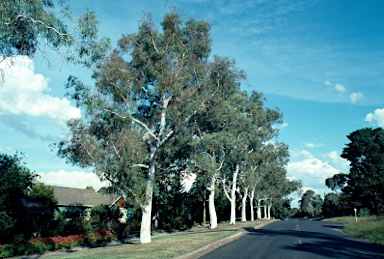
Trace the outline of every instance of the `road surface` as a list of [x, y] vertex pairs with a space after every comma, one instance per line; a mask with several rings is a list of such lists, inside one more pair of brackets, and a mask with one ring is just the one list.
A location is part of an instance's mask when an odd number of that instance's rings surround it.
[[341, 258], [377, 259], [384, 258], [384, 248], [379, 247], [354, 238], [349, 237], [341, 231], [345, 223], [336, 223], [315, 221], [311, 221], [303, 219], [290, 219], [288, 220], [275, 222], [261, 229], [255, 230], [234, 241], [223, 246], [201, 257], [205, 259], [230, 258], [234, 258], [238, 259], [242, 258], [285, 259], [304, 259]]

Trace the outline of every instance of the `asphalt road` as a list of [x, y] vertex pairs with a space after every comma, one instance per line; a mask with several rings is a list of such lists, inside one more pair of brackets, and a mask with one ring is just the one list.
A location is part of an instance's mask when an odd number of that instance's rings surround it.
[[230, 258], [261, 258], [266, 259], [270, 258], [275, 259], [279, 258], [284, 259], [301, 259], [340, 258], [357, 258], [361, 259], [365, 258], [369, 259], [384, 258], [384, 248], [379, 247], [354, 238], [349, 237], [344, 233], [340, 231], [344, 225], [343, 223], [336, 223], [313, 221], [302, 219], [290, 219], [288, 220], [275, 222], [261, 229], [252, 231], [238, 239], [219, 248], [201, 257], [205, 259]]

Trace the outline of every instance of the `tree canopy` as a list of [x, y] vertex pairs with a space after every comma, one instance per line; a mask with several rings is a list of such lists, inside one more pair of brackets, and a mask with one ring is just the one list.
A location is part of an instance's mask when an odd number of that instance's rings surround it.
[[0, 243], [5, 243], [11, 241], [16, 234], [24, 234], [28, 235], [27, 231], [23, 228], [27, 227], [25, 223], [26, 215], [23, 199], [26, 194], [32, 187], [36, 180], [37, 175], [31, 172], [25, 165], [23, 161], [23, 155], [17, 153], [14, 155], [0, 154], [0, 180], [1, 184], [0, 187]]
[[85, 10], [84, 14], [75, 20], [72, 16], [71, 11], [69, 6], [65, 5], [66, 0], [5, 0], [0, 2], [0, 62], [9, 59], [12, 61], [12, 57], [20, 55], [27, 56], [33, 58], [38, 51], [46, 58], [48, 50], [53, 50], [66, 61], [82, 64], [89, 67], [103, 56], [105, 52], [109, 47], [109, 40], [106, 38], [98, 39], [97, 35], [98, 29], [98, 23], [95, 13], [89, 10]]
[[357, 203], [361, 208], [367, 208], [374, 214], [384, 214], [384, 130], [381, 128], [371, 129], [373, 128], [364, 128], [350, 133], [347, 137], [350, 141], [343, 150], [341, 157], [347, 159], [350, 163], [350, 169], [349, 173], [343, 174], [338, 174], [326, 180], [326, 185], [331, 188], [341, 187], [342, 192], [345, 194], [350, 195], [351, 202]]

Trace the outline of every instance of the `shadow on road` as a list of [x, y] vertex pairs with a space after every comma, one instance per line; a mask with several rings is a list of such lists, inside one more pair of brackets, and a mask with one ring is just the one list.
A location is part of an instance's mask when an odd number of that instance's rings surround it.
[[[384, 248], [357, 240], [355, 240], [345, 235], [335, 235], [323, 234], [318, 232], [302, 231], [289, 230], [283, 231], [277, 231], [265, 229], [260, 229], [255, 231], [255, 233], [249, 233], [249, 235], [267, 235], [274, 236], [278, 235], [289, 236], [296, 239], [298, 243], [291, 245], [285, 245], [281, 246], [282, 249], [305, 252], [330, 258], [364, 258], [384, 258]], [[343, 228], [343, 226], [333, 225], [326, 225], [326, 227], [330, 227], [336, 231]]]

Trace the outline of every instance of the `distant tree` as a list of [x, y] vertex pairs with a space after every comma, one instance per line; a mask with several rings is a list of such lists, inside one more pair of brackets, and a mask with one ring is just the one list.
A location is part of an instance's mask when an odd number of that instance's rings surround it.
[[316, 193], [312, 190], [307, 190], [302, 196], [301, 200], [299, 201], [300, 205], [300, 210], [303, 215], [314, 217], [321, 215], [322, 211], [322, 205], [323, 201], [320, 196], [319, 194], [314, 194]]
[[84, 189], [89, 190], [95, 191], [96, 190], [92, 187], [94, 186], [85, 186], [87, 187]]
[[107, 188], [105, 187], [101, 187], [97, 192], [101, 194], [106, 194], [107, 192]]
[[36, 181], [37, 175], [31, 172], [22, 161], [24, 157], [22, 154], [17, 153], [14, 155], [0, 154], [0, 183], [1, 181], [0, 190], [0, 244], [9, 243], [13, 241], [21, 241], [14, 239], [18, 234], [20, 238], [29, 238], [30, 235], [28, 223], [26, 221], [26, 211], [23, 202], [23, 198], [32, 187]]
[[76, 63], [80, 63], [87, 66], [92, 66], [96, 61], [102, 57], [104, 52], [109, 46], [109, 40], [105, 38], [99, 41], [97, 40], [98, 23], [95, 14], [88, 10], [77, 20], [73, 20], [69, 7], [64, 5], [65, 0], [3, 0], [0, 4], [0, 15], [1, 19], [0, 28], [0, 62], [7, 59], [12, 61], [12, 58], [19, 55], [27, 56], [33, 58], [38, 50], [43, 56], [46, 56], [47, 49], [54, 51], [65, 60]]
[[329, 193], [325, 195], [323, 204], [322, 206], [322, 210], [324, 217], [328, 218], [338, 216], [340, 216], [340, 212], [339, 195], [334, 193]]

